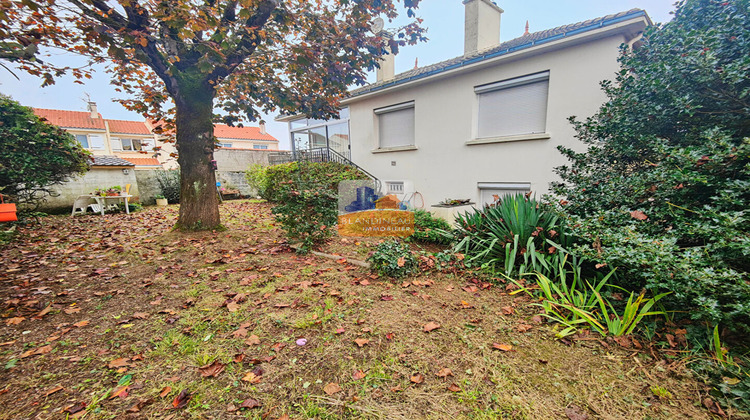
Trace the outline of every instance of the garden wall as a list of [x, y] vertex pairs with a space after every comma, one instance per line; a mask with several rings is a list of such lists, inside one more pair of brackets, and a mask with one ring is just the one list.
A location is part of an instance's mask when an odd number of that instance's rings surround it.
[[137, 201], [139, 195], [140, 195], [138, 183], [136, 176], [136, 171], [130, 169], [127, 175], [124, 174], [121, 168], [106, 168], [98, 167], [92, 169], [82, 176], [77, 177], [61, 185], [57, 186], [52, 189], [54, 195], [46, 197], [46, 203], [39, 207], [41, 211], [52, 212], [61, 212], [65, 209], [71, 211], [73, 203], [78, 196], [90, 194], [97, 188], [107, 188], [112, 186], [119, 185], [124, 189], [126, 184], [131, 184], [130, 194], [134, 196], [130, 201]]
[[[152, 169], [144, 170], [130, 169], [128, 175], [124, 175], [121, 168], [102, 168], [98, 167], [92, 169], [83, 176], [75, 178], [64, 184], [56, 187], [53, 191], [60, 195], [47, 197], [47, 201], [39, 210], [49, 212], [63, 212], [66, 208], [69, 212], [73, 203], [78, 196], [92, 193], [96, 188], [104, 188], [116, 185], [120, 185], [124, 188], [126, 184], [131, 184], [130, 194], [133, 195], [131, 202], [137, 201], [145, 205], [155, 205], [155, 195], [162, 193], [156, 178], [158, 170]], [[274, 151], [237, 149], [233, 150], [221, 149], [214, 152], [218, 168], [216, 175], [217, 181], [221, 183], [224, 188], [238, 189], [244, 196], [256, 196], [257, 192], [248, 185], [245, 176], [245, 171], [255, 164], [265, 166], [269, 165], [268, 155]]]

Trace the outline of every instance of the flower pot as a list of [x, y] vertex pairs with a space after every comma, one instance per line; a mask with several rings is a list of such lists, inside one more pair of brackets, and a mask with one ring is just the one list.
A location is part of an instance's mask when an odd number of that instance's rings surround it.
[[168, 200], [165, 198], [160, 198], [156, 199], [156, 205], [160, 207], [163, 207], [168, 205]]
[[114, 197], [114, 196], [118, 196], [121, 194], [115, 193], [107, 193], [107, 196]]

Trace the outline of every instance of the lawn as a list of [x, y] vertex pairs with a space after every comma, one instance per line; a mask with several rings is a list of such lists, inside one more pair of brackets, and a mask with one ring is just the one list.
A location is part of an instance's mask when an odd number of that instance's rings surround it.
[[401, 419], [428, 418], [571, 418], [711, 418], [704, 404], [708, 389], [689, 375], [681, 359], [665, 359], [641, 343], [608, 341], [592, 335], [566, 341], [555, 340], [552, 326], [544, 322], [527, 296], [506, 294], [506, 285], [488, 281], [467, 270], [431, 271], [397, 281], [378, 277], [348, 260], [364, 260], [378, 241], [335, 237], [322, 251], [343, 255], [338, 259], [296, 255], [285, 243], [283, 232], [274, 225], [268, 203], [232, 200], [220, 206], [226, 231], [185, 234], [171, 231], [177, 215], [176, 205], [129, 214], [43, 217], [42, 224], [20, 229], [17, 241], [1, 250], [0, 270], [2, 309], [0, 328], [0, 419], [127, 418], [227, 418], [301, 419], [374, 418]]

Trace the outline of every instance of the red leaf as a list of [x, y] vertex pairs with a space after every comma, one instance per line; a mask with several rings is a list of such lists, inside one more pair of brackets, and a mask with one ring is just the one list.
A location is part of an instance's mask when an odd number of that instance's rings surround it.
[[198, 368], [198, 369], [202, 377], [215, 377], [224, 371], [226, 365], [217, 360], [212, 363]]
[[248, 398], [241, 403], [240, 408], [246, 408], [248, 409], [259, 408], [263, 405], [260, 402], [252, 398]]
[[185, 407], [188, 403], [192, 397], [192, 394], [186, 390], [182, 390], [174, 399], [172, 403], [173, 409], [180, 409]]
[[647, 220], [648, 218], [648, 216], [643, 212], [639, 210], [635, 210], [630, 212], [631, 217], [638, 220]]

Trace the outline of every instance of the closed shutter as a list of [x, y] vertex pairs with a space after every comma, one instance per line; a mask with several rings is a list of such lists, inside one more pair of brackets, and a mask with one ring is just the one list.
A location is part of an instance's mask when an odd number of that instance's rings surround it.
[[478, 129], [477, 134], [479, 138], [508, 136], [524, 134], [542, 133], [546, 131], [547, 104], [549, 85], [548, 73], [543, 73], [539, 75], [534, 75], [475, 88], [478, 98]]
[[96, 150], [104, 150], [105, 148], [105, 143], [104, 138], [102, 135], [96, 134], [89, 134], [88, 137], [90, 148]]
[[379, 148], [387, 148], [409, 146], [414, 146], [415, 128], [415, 115], [413, 102], [408, 104], [374, 111], [378, 115], [379, 133]]

